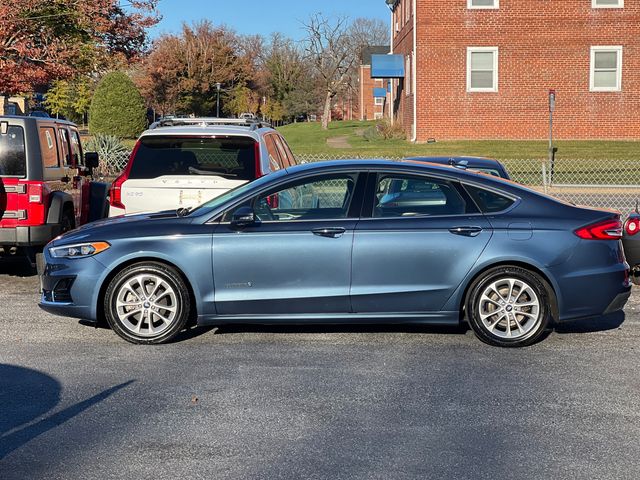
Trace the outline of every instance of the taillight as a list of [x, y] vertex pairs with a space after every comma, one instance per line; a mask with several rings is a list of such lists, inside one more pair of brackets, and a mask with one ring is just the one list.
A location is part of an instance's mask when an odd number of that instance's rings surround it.
[[28, 193], [29, 203], [42, 203], [43, 199], [43, 189], [42, 184], [28, 184]]
[[622, 224], [619, 218], [612, 220], [607, 220], [583, 227], [575, 231], [575, 234], [582, 239], [595, 240], [619, 240], [622, 236]]
[[640, 231], [640, 219], [638, 218], [629, 218], [625, 223], [624, 227], [627, 234], [627, 235], [632, 236], [636, 234]]
[[135, 156], [140, 146], [140, 141], [137, 141], [132, 151], [128, 162], [123, 172], [113, 181], [109, 191], [109, 196], [110, 206], [122, 209], [126, 209], [122, 201], [122, 193], [121, 191], [123, 183], [128, 179]]
[[254, 148], [255, 166], [255, 179], [259, 178], [263, 175], [261, 169], [260, 142], [255, 142]]

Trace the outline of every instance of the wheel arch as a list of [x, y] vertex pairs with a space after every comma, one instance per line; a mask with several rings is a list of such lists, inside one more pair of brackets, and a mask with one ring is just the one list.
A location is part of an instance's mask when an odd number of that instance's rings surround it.
[[49, 224], [57, 224], [61, 223], [63, 214], [66, 209], [70, 209], [74, 215], [74, 221], [75, 219], [75, 213], [73, 200], [70, 194], [60, 191], [55, 191], [50, 194], [49, 206], [48, 209], [46, 223]]
[[172, 268], [179, 274], [187, 287], [191, 304], [189, 323], [195, 322], [199, 310], [194, 289], [192, 282], [184, 272], [182, 268], [174, 263], [162, 258], [147, 255], [147, 256], [136, 257], [130, 258], [112, 268], [104, 278], [101, 283], [96, 301], [96, 316], [99, 324], [106, 324], [104, 309], [100, 308], [103, 303], [108, 285], [115, 276], [124, 269], [135, 264], [149, 262], [162, 264]]
[[469, 291], [471, 287], [477, 279], [489, 270], [498, 267], [505, 267], [509, 266], [518, 267], [532, 272], [536, 274], [541, 278], [549, 296], [552, 318], [555, 322], [559, 317], [559, 299], [557, 287], [549, 275], [537, 266], [522, 260], [502, 260], [498, 262], [484, 265], [471, 276], [465, 284], [458, 302], [458, 309], [460, 313], [460, 320], [464, 319], [465, 314], [466, 302]]

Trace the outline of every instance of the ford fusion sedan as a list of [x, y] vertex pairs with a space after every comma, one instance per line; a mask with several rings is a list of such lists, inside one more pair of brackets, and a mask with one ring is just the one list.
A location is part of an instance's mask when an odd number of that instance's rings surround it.
[[554, 322], [597, 316], [622, 309], [630, 294], [629, 270], [621, 248], [621, 223], [618, 213], [573, 206], [496, 177], [424, 162], [355, 160], [293, 166], [236, 188], [194, 209], [114, 218], [83, 227], [61, 236], [45, 247], [41, 307], [49, 312], [96, 321], [104, 319], [119, 336], [132, 343], [155, 344], [169, 341], [194, 320], [199, 326], [235, 323], [310, 323], [371, 322], [457, 325], [466, 320], [478, 337], [488, 344], [509, 347], [528, 345], [542, 338]]

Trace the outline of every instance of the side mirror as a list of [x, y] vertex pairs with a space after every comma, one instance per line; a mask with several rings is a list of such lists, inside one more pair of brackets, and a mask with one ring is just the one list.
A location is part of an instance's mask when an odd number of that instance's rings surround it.
[[231, 221], [231, 226], [237, 228], [243, 228], [256, 225], [259, 222], [255, 215], [255, 213], [251, 206], [243, 206], [238, 209], [233, 213]]
[[99, 166], [99, 156], [97, 152], [86, 152], [84, 156], [85, 161], [85, 165], [89, 171], [90, 171]]

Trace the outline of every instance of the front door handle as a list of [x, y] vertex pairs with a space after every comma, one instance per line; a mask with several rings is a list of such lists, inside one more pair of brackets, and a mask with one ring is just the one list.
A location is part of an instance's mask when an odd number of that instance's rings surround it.
[[470, 237], [474, 237], [480, 234], [484, 230], [480, 227], [474, 226], [458, 226], [460, 227], [449, 228], [449, 232], [453, 234]]
[[342, 236], [345, 232], [345, 228], [339, 227], [331, 227], [327, 228], [320, 228], [312, 229], [312, 233], [315, 235], [320, 236], [331, 238], [338, 238]]

